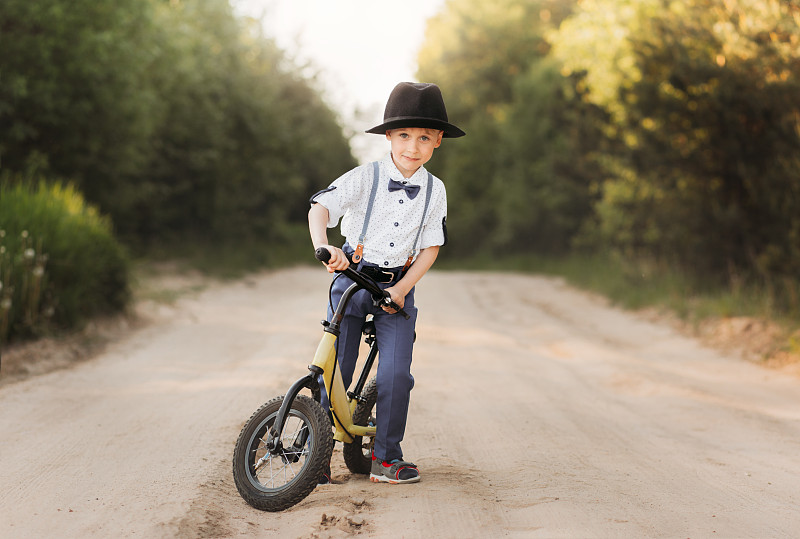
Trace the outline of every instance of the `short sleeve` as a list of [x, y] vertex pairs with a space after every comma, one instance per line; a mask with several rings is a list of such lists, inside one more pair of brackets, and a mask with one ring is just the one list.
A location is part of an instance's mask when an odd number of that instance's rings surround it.
[[328, 228], [334, 228], [352, 205], [358, 202], [361, 196], [362, 182], [361, 166], [346, 173], [338, 178], [327, 188], [320, 191], [311, 197], [310, 202], [312, 205], [318, 203], [325, 207], [329, 213]]
[[420, 249], [435, 246], [443, 246], [447, 241], [446, 226], [447, 204], [445, 189], [443, 188], [438, 192], [438, 196], [433, 200], [425, 226], [422, 233], [420, 244]]

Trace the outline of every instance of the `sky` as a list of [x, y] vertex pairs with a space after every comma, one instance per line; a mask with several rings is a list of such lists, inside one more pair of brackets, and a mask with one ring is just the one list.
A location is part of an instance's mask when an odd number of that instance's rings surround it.
[[378, 159], [388, 152], [388, 142], [382, 137], [362, 132], [382, 122], [384, 106], [392, 88], [400, 81], [415, 81], [417, 54], [422, 43], [427, 19], [441, 9], [446, 0], [231, 0], [237, 12], [261, 19], [266, 33], [300, 65], [311, 64], [311, 69], [323, 87], [325, 100], [340, 116], [345, 128], [354, 134], [350, 142], [354, 154], [361, 162]]

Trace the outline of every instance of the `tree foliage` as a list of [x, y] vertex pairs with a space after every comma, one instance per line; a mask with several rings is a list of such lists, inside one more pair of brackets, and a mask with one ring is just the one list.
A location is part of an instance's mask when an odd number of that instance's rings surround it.
[[[628, 251], [669, 260], [703, 276], [757, 276], [770, 282], [794, 278], [800, 269], [800, 126], [800, 88], [797, 81], [800, 74], [800, 3], [767, 0], [719, 1], [640, 2], [623, 39], [626, 62], [590, 62], [578, 55], [577, 35], [582, 31], [578, 23], [565, 23], [560, 30], [555, 52], [572, 56], [571, 64], [590, 73], [612, 74], [595, 78], [589, 96], [615, 112], [612, 128], [622, 145], [612, 154], [614, 177], [604, 185], [604, 196], [598, 207], [604, 239]], [[594, 50], [608, 33], [607, 28], [579, 46]], [[597, 2], [590, 5], [605, 14], [614, 2]], [[612, 84], [610, 89], [600, 90], [603, 82]], [[609, 25], [619, 29], [618, 20]]]
[[111, 216], [118, 233], [130, 243], [144, 246], [193, 238], [226, 242], [253, 239], [265, 242], [280, 240], [286, 225], [304, 219], [309, 193], [354, 164], [337, 118], [319, 96], [318, 91], [260, 30], [256, 22], [235, 17], [227, 1], [53, 0], [42, 2], [7, 0], [0, 15], [0, 123], [0, 166], [6, 170], [71, 178], [89, 200]]
[[0, 116], [0, 164], [6, 170], [36, 169], [61, 171], [80, 177], [81, 187], [89, 188], [120, 181], [140, 171], [147, 161], [147, 144], [152, 127], [149, 111], [155, 104], [155, 97], [143, 83], [153, 53], [148, 45], [153, 30], [152, 9], [147, 2], [92, 0], [30, 2], [23, 0], [7, 0], [0, 10]]
[[796, 283], [800, 268], [800, 115], [800, 3], [796, 0], [584, 0], [555, 4], [537, 0], [507, 0], [490, 4], [468, 0], [447, 3], [444, 10], [428, 27], [428, 39], [420, 54], [420, 78], [442, 84], [454, 121], [464, 126], [467, 138], [445, 144], [433, 164], [449, 186], [451, 236], [456, 253], [479, 249], [491, 252], [555, 252], [576, 247], [617, 250], [631, 260], [646, 259], [677, 266], [709, 283], [756, 278], [774, 290], [785, 289], [796, 306]]
[[[421, 48], [419, 79], [436, 81], [443, 87], [450, 117], [467, 131], [467, 138], [445, 144], [432, 164], [448, 183], [449, 225], [453, 232], [453, 252], [470, 255], [476, 248], [487, 252], [565, 252], [591, 209], [592, 185], [597, 179], [588, 164], [597, 142], [596, 123], [584, 121], [600, 112], [597, 106], [581, 101], [577, 85], [581, 77], [561, 78], [559, 66], [548, 58], [550, 46], [545, 37], [569, 12], [571, 2], [512, 0], [488, 3], [473, 0], [447, 3], [444, 11], [427, 26], [431, 46]], [[576, 161], [576, 154], [586, 158]]]

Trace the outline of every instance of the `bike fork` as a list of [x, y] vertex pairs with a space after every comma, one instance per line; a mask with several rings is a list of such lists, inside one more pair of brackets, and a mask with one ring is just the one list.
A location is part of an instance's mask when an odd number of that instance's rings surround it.
[[[269, 435], [265, 443], [266, 447], [270, 454], [276, 455], [280, 454], [283, 449], [280, 437], [282, 431], [289, 411], [296, 397], [302, 389], [307, 388], [311, 390], [318, 402], [319, 400], [319, 389], [318, 376], [324, 371], [315, 365], [309, 365], [310, 373], [297, 381], [292, 385], [286, 394], [280, 407], [274, 423], [269, 431]], [[304, 432], [299, 436], [304, 439], [295, 440], [293, 446], [302, 447], [305, 443], [305, 438], [308, 434]]]

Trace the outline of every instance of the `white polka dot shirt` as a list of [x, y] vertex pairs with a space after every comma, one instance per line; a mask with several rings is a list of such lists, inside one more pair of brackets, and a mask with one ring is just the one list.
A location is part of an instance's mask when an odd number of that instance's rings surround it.
[[[392, 268], [403, 266], [411, 253], [422, 220], [428, 180], [428, 171], [421, 166], [412, 177], [405, 179], [388, 154], [379, 164], [379, 182], [370, 220], [365, 236], [363, 258], [367, 262], [383, 267]], [[329, 212], [328, 228], [334, 228], [341, 218], [341, 233], [354, 250], [357, 245], [362, 229], [372, 186], [373, 163], [367, 163], [349, 171], [335, 180], [328, 188], [314, 195], [310, 201], [322, 204]], [[426, 217], [416, 250], [418, 254], [421, 249], [445, 244], [445, 221], [447, 210], [446, 192], [443, 181], [431, 175], [434, 182]], [[403, 190], [389, 192], [389, 179], [421, 187], [414, 200]]]

